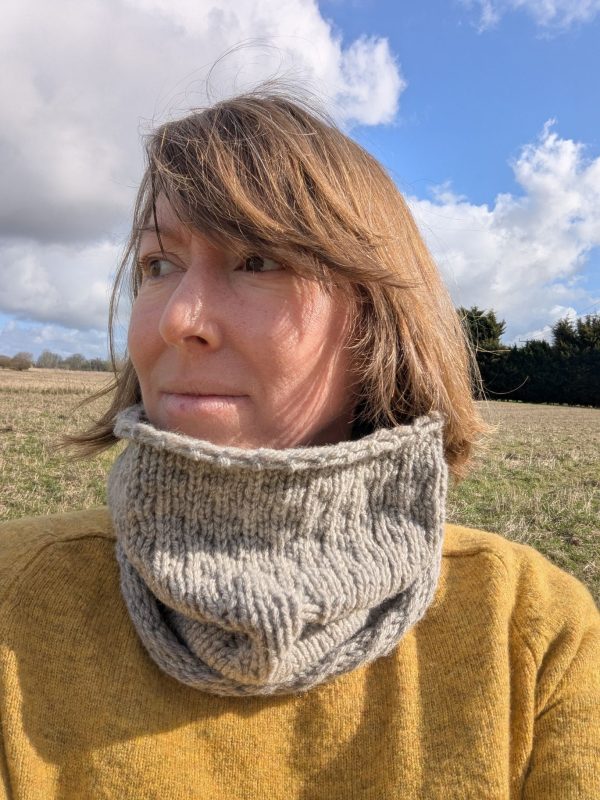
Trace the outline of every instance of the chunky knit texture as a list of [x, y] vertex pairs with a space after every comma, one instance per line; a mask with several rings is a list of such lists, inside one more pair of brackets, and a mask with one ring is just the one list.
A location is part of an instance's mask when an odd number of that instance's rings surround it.
[[440, 571], [447, 472], [443, 454], [442, 421], [438, 415], [419, 418], [409, 425], [378, 431], [362, 439], [334, 445], [283, 450], [224, 448], [174, 433], [158, 430], [145, 420], [141, 405], [120, 413], [114, 432], [129, 443], [109, 476], [109, 505], [116, 532], [122, 591], [132, 620], [149, 654], [162, 670], [187, 685], [218, 695], [283, 694], [300, 692], [390, 653], [408, 629], [422, 618], [433, 597]]

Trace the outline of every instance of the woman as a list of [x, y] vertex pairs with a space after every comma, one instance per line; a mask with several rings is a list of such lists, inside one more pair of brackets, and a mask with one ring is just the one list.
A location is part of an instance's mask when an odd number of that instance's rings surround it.
[[75, 441], [89, 453], [125, 441], [109, 477], [108, 508], [6, 524], [1, 531], [0, 584], [2, 771], [5, 797], [19, 798], [600, 798], [600, 619], [588, 589], [533, 550], [493, 534], [443, 524], [447, 477], [464, 475], [476, 437], [484, 430], [471, 397], [470, 361], [454, 309], [402, 198], [379, 164], [332, 124], [299, 102], [259, 92], [230, 100], [160, 127], [148, 141], [148, 166], [139, 191], [131, 239], [115, 289], [126, 278], [134, 297], [128, 339], [128, 357], [106, 416]]

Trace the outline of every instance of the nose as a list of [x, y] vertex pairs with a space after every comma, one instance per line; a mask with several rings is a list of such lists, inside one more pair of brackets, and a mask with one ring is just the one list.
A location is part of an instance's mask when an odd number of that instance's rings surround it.
[[185, 348], [219, 349], [222, 339], [222, 321], [218, 317], [217, 309], [222, 305], [217, 301], [215, 289], [209, 285], [211, 280], [206, 276], [200, 276], [188, 269], [175, 287], [162, 311], [159, 324], [159, 332], [163, 340], [171, 346]]

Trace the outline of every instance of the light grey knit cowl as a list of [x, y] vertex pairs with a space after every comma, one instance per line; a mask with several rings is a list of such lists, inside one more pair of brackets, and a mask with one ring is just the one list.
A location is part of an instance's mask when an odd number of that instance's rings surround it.
[[152, 659], [166, 674], [197, 689], [217, 695], [275, 695], [301, 692], [390, 653], [407, 630], [423, 617], [434, 596], [440, 570], [447, 477], [440, 416], [421, 417], [409, 425], [379, 430], [361, 439], [332, 445], [281, 450], [222, 447], [155, 428], [145, 420], [142, 406], [134, 406], [119, 414], [114, 433], [129, 442], [109, 475], [109, 505], [116, 532], [122, 591], [132, 622]]

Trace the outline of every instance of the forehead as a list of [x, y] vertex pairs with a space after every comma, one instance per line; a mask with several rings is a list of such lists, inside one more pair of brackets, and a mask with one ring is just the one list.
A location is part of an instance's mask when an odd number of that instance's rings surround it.
[[157, 243], [158, 237], [156, 231], [157, 227], [161, 242], [162, 240], [182, 246], [189, 246], [193, 240], [197, 244], [201, 244], [207, 248], [215, 248], [214, 244], [199, 230], [181, 221], [165, 196], [161, 194], [157, 198], [155, 206], [156, 210], [156, 221], [153, 214], [139, 230], [140, 234], [140, 246], [153, 246]]
[[156, 218], [152, 212], [149, 218], [140, 230], [142, 237], [149, 235], [155, 235], [157, 227], [161, 236], [169, 236], [172, 238], [178, 238], [189, 237], [191, 230], [181, 222], [175, 213], [171, 205], [163, 194], [161, 194], [156, 198], [155, 209]]

